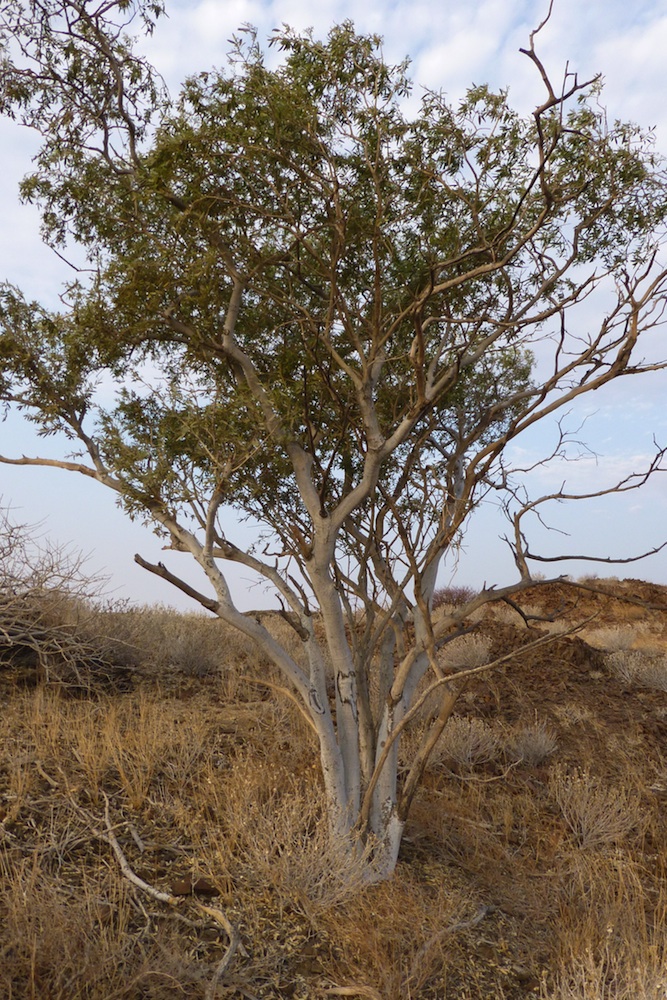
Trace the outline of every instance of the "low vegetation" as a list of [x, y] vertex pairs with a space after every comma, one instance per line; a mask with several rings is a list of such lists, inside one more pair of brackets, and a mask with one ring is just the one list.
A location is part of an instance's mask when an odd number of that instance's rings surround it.
[[[667, 721], [667, 590], [635, 581], [598, 582], [598, 595], [565, 583], [527, 592], [520, 612], [508, 606], [479, 617], [461, 643], [471, 665], [517, 648], [513, 664], [471, 680], [437, 746], [412, 810], [396, 871], [388, 881], [369, 886], [363, 856], [356, 861], [326, 833], [317, 744], [311, 727], [275, 670], [220, 621], [164, 609], [103, 607], [79, 596], [46, 603], [52, 630], [60, 608], [68, 656], [43, 659], [23, 640], [13, 656], [4, 618], [0, 670], [3, 710], [0, 722], [0, 995], [17, 1000], [124, 1000], [357, 997], [375, 1000], [427, 1000], [536, 997], [545, 1000], [662, 1000], [667, 994], [667, 832], [663, 821], [667, 771], [662, 749]], [[586, 630], [519, 652], [539, 631], [549, 632], [555, 612], [564, 625], [590, 618]], [[407, 757], [433, 720], [426, 703], [403, 739]], [[265, 624], [289, 643], [291, 630], [279, 615], [263, 614]], [[79, 658], [68, 658], [76, 638]]]

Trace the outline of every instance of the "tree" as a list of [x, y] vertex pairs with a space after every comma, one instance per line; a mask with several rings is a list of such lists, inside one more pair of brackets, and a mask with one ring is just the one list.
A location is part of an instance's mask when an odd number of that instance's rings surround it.
[[[528, 499], [506, 464], [507, 444], [614, 379], [665, 367], [637, 356], [641, 336], [663, 317], [667, 280], [659, 255], [666, 191], [663, 165], [639, 128], [607, 120], [598, 103], [600, 80], [582, 82], [566, 71], [561, 87], [552, 83], [530, 39], [525, 55], [533, 62], [545, 98], [528, 119], [511, 110], [505, 93], [474, 86], [456, 108], [432, 91], [408, 114], [406, 65], [390, 66], [383, 60], [380, 38], [357, 35], [349, 22], [333, 28], [325, 42], [285, 29], [270, 39], [283, 61], [270, 69], [252, 30], [235, 39], [228, 69], [192, 76], [174, 101], [125, 33], [133, 17], [152, 32], [161, 6], [141, 0], [9, 0], [3, 7], [2, 109], [41, 134], [43, 146], [21, 195], [41, 205], [45, 240], [58, 248], [75, 241], [87, 252], [91, 273], [66, 289], [62, 311], [49, 312], [5, 285], [0, 311], [1, 398], [33, 419], [44, 435], [62, 431], [80, 450], [62, 461], [6, 456], [1, 461], [67, 469], [91, 477], [116, 492], [127, 513], [154, 523], [173, 550], [189, 552], [203, 572], [209, 592], [195, 590], [172, 568], [135, 558], [254, 640], [299, 699], [318, 738], [331, 829], [354, 844], [357, 834], [374, 844], [373, 869], [380, 876], [393, 870], [411, 798], [460, 690], [461, 674], [445, 670], [439, 655], [475, 609], [534, 585], [523, 519], [548, 498]], [[504, 499], [519, 578], [513, 586], [486, 588], [459, 608], [434, 616], [431, 603], [441, 560], [458, 545], [471, 513], [490, 492]], [[272, 586], [302, 645], [297, 659], [254, 616], [237, 610], [224, 573], [229, 562], [253, 568]], [[441, 710], [406, 773], [398, 775], [399, 735], [428, 676], [441, 695]], [[263, 543], [249, 549], [236, 543], [228, 511], [256, 519], [265, 531]], [[576, 324], [570, 314], [599, 292], [605, 307], [596, 329]], [[650, 469], [612, 488], [635, 489], [662, 460], [661, 450]], [[103, 407], [98, 389], [101, 378], [117, 387], [113, 403]]]

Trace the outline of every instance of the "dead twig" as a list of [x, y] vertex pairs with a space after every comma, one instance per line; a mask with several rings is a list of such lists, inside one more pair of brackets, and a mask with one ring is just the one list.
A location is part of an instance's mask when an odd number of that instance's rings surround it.
[[131, 868], [114, 833], [110, 818], [108, 797], [105, 792], [102, 792], [105, 802], [105, 816], [106, 834], [93, 828], [93, 832], [109, 843], [115, 855], [122, 873], [125, 878], [153, 898], [174, 907], [180, 905], [181, 900], [177, 897], [157, 889], [139, 877]]
[[317, 735], [317, 729], [307, 712], [294, 693], [285, 687], [263, 679], [258, 679], [246, 677], [245, 680], [249, 683], [266, 687], [283, 695], [293, 702], [306, 722], [313, 732]]
[[[76, 809], [85, 815], [91, 830], [95, 836], [109, 843], [116, 857], [123, 876], [134, 885], [153, 898], [174, 908], [179, 907], [185, 897], [177, 897], [169, 893], [157, 889], [138, 876], [129, 864], [115, 834], [113, 825], [111, 821], [109, 799], [105, 792], [101, 792], [105, 802], [104, 819], [106, 830], [100, 829], [89, 814], [74, 803]], [[206, 989], [205, 1000], [214, 1000], [218, 984], [231, 962], [237, 950], [243, 957], [247, 954], [241, 943], [238, 930], [220, 909], [203, 904], [193, 898], [194, 903], [200, 911], [210, 917], [223, 928], [229, 939], [229, 944], [222, 958], [215, 968], [213, 975]], [[183, 917], [183, 921], [195, 927], [195, 923]]]
[[236, 927], [231, 923], [223, 912], [217, 908], [209, 906], [195, 900], [195, 904], [200, 911], [211, 917], [222, 926], [229, 938], [229, 944], [225, 953], [215, 969], [212, 977], [206, 989], [205, 1000], [214, 1000], [217, 987], [222, 977], [231, 963], [237, 949], [244, 958], [247, 954], [241, 943], [239, 933]]
[[367, 997], [370, 1000], [383, 1000], [378, 991], [371, 987], [365, 986], [352, 985], [352, 986], [325, 988], [323, 992], [329, 996]]
[[52, 789], [59, 789], [60, 786], [58, 782], [46, 773], [40, 760], [37, 759], [34, 761], [37, 772], [48, 784]]
[[410, 971], [403, 983], [403, 988], [408, 988], [411, 981], [416, 977], [419, 965], [437, 943], [446, 937], [464, 930], [472, 929], [493, 911], [492, 907], [482, 905], [471, 919], [459, 921], [437, 931], [424, 943], [417, 953], [411, 965]]

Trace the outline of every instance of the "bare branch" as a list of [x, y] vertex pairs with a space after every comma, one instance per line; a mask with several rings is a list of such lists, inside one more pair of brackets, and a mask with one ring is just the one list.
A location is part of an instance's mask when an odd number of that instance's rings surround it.
[[191, 597], [208, 610], [214, 613], [218, 612], [220, 608], [220, 602], [211, 599], [200, 593], [178, 577], [173, 574], [165, 567], [163, 563], [152, 564], [143, 559], [139, 554], [135, 554], [134, 561], [143, 568], [152, 573], [165, 580], [190, 597]]

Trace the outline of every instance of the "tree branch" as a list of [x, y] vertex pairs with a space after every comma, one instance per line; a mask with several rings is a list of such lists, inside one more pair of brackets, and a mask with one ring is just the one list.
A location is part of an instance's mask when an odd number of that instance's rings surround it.
[[135, 554], [134, 561], [140, 566], [148, 571], [165, 580], [187, 595], [195, 600], [205, 608], [216, 615], [220, 609], [220, 602], [212, 600], [199, 592], [184, 581], [170, 572], [162, 563], [152, 564], [143, 559], [139, 554]]

